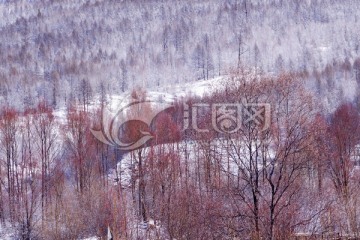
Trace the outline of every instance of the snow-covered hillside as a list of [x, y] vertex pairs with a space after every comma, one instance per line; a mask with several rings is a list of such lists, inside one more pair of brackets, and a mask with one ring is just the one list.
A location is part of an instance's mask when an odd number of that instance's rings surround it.
[[206, 239], [358, 239], [360, 235], [360, 174], [358, 161], [360, 155], [360, 4], [355, 0], [66, 0], [0, 0], [0, 239], [15, 240], [79, 239], [84, 240], [107, 239], [149, 239], [189, 240]]

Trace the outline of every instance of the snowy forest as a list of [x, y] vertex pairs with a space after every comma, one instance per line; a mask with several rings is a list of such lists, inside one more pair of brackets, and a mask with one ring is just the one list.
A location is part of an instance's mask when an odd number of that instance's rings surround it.
[[[171, 240], [224, 239], [274, 240], [341, 239], [360, 239], [360, 2], [355, 0], [0, 0], [0, 239], [77, 239], [82, 240], [109, 239], [167, 239]], [[240, 119], [242, 127], [226, 135], [238, 118], [225, 122], [217, 132], [214, 126], [212, 106], [221, 104], [237, 106], [248, 114], [248, 118]], [[103, 114], [108, 110], [117, 111], [127, 102], [155, 102], [172, 106], [161, 112], [151, 105], [140, 107], [134, 112], [126, 111], [127, 120], [117, 129], [112, 129], [116, 123], [106, 125]], [[256, 124], [261, 117], [249, 107], [268, 104], [270, 112], [266, 124]], [[135, 141], [147, 133], [147, 141], [133, 149], [122, 149], [119, 143]], [[107, 132], [109, 126], [112, 134], [110, 145], [101, 141], [93, 131]], [[146, 116], [154, 116], [148, 124], [133, 119], [140, 113]], [[190, 128], [183, 119], [191, 121]]]

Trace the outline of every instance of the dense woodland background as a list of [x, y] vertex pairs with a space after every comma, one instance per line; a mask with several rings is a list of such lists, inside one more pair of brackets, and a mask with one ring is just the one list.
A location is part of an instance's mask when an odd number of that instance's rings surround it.
[[[327, 0], [297, 1], [253, 1], [249, 0], [201, 1], [78, 1], [34, 1], [1, 1], [0, 6], [1, 23], [0, 45], [1, 89], [2, 103], [21, 109], [32, 106], [43, 100], [55, 107], [63, 107], [80, 98], [82, 88], [87, 84], [95, 94], [102, 90], [110, 94], [119, 94], [138, 86], [146, 88], [210, 78], [228, 73], [230, 68], [243, 65], [268, 73], [277, 74], [283, 71], [305, 72], [313, 79], [317, 79], [316, 88], [325, 97], [331, 96], [353, 98], [355, 94], [354, 81], [354, 68], [359, 68], [355, 63], [359, 55], [359, 4], [354, 0], [336, 1]], [[329, 108], [333, 109], [336, 101], [328, 99]], [[342, 73], [344, 68], [349, 73], [344, 77]]]
[[[355, 0], [263, 0], [191, 0], [55, 1], [26, 0], [12, 1], [0, 0], [0, 239], [68, 239], [105, 238], [109, 229], [115, 239], [289, 239], [299, 237], [316, 239], [338, 237], [359, 238], [360, 234], [360, 173], [359, 167], [360, 118], [359, 113], [360, 85], [360, 4]], [[139, 129], [151, 132], [155, 137], [142, 148], [127, 153], [102, 143], [91, 134], [90, 129], [101, 129], [103, 108], [123, 96], [140, 101], [154, 98], [151, 92], [191, 83], [195, 89], [200, 80], [210, 80], [219, 76], [217, 84], [202, 96], [189, 96], [175, 99], [174, 108], [158, 115], [149, 127], [137, 122], [129, 122], [122, 128], [121, 137], [128, 140], [139, 138]], [[272, 114], [270, 127], [264, 132], [260, 126], [248, 123], [237, 133], [229, 136], [212, 131], [201, 133], [191, 130], [183, 131], [182, 115], [184, 103], [191, 106], [197, 103], [242, 102], [271, 103]], [[209, 126], [209, 111], [203, 110], [198, 123], [203, 127]], [[155, 109], [140, 109], [149, 113]]]

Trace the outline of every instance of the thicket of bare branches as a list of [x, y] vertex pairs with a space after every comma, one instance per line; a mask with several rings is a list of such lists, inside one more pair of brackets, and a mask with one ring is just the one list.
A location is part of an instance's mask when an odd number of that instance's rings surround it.
[[[130, 152], [122, 152], [115, 148], [101, 143], [91, 134], [90, 129], [101, 127], [101, 109], [93, 111], [88, 107], [69, 107], [65, 121], [60, 122], [53, 114], [53, 110], [43, 102], [35, 108], [20, 112], [7, 108], [2, 110], [0, 125], [1, 152], [0, 219], [4, 226], [14, 226], [19, 239], [71, 239], [92, 236], [106, 236], [108, 227], [116, 239], [134, 239], [147, 237], [151, 239], [244, 239], [287, 239], [298, 234], [318, 236], [359, 236], [359, 220], [357, 206], [359, 199], [358, 141], [360, 118], [355, 107], [349, 103], [342, 105], [330, 116], [322, 115], [316, 102], [306, 90], [299, 75], [284, 74], [277, 78], [257, 76], [245, 71], [237, 71], [227, 79], [225, 89], [203, 98], [190, 98], [183, 102], [175, 103], [175, 109], [161, 112], [149, 127], [140, 122], [130, 121], [120, 132], [125, 141], [139, 138], [139, 129], [153, 134], [153, 138], [143, 147]], [[197, 108], [197, 127], [203, 131], [183, 130], [182, 113], [185, 103], [191, 107], [204, 103], [240, 103], [245, 110], [250, 111], [246, 103], [268, 103], [271, 107], [271, 120], [267, 128], [244, 118], [242, 128], [231, 134], [221, 134], [210, 127], [211, 108]], [[146, 100], [146, 93], [140, 90], [132, 93], [132, 98]], [[146, 105], [140, 112], [150, 114], [153, 109]], [[121, 165], [121, 161], [127, 161], [128, 167]]]

